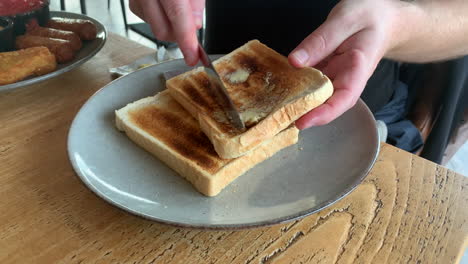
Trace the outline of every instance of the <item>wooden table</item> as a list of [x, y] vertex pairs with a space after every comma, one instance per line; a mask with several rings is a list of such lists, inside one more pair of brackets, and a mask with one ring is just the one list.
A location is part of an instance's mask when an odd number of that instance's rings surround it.
[[460, 259], [467, 244], [468, 230], [468, 179], [430, 162], [385, 144], [371, 173], [356, 190], [333, 206], [301, 220], [281, 225], [240, 231], [206, 231], [173, 227], [142, 219], [115, 208], [96, 196], [82, 184], [69, 163], [66, 146], [68, 131], [73, 118], [81, 106], [93, 93], [111, 80], [107, 68], [128, 63], [153, 51], [111, 33], [107, 44], [97, 56], [82, 66], [57, 78], [29, 87], [0, 94], [0, 263], [261, 263], [455, 263]]

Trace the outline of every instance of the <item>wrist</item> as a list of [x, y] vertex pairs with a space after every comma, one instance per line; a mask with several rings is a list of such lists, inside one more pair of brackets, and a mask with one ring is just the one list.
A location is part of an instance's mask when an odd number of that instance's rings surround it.
[[427, 24], [427, 19], [425, 19], [425, 12], [420, 6], [417, 1], [409, 0], [396, 0], [394, 2], [395, 6], [393, 10], [392, 21], [389, 44], [385, 53], [384, 57], [391, 59], [402, 61], [407, 61], [412, 51], [411, 45], [412, 40], [417, 40], [419, 35], [423, 34], [423, 31], [430, 27]]

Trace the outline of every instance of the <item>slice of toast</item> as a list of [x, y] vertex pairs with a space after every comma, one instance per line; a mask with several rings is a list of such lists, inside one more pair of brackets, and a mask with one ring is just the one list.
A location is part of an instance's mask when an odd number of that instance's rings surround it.
[[222, 159], [216, 153], [210, 141], [201, 130], [197, 121], [181, 106], [171, 97], [167, 90], [152, 97], [148, 97], [129, 104], [116, 112], [116, 125], [119, 130], [124, 131], [131, 140], [154, 155], [191, 183], [198, 191], [207, 196], [215, 196], [231, 182], [257, 164], [270, 157], [280, 150], [297, 142], [298, 138], [298, 129], [294, 127], [289, 128], [280, 133], [271, 140], [265, 142], [255, 150], [244, 156], [233, 159]]
[[231, 126], [216, 101], [214, 94], [210, 92], [208, 77], [201, 66], [197, 68], [172, 78], [166, 82], [167, 87], [173, 97], [198, 120], [202, 129], [213, 144], [216, 151], [222, 158], [234, 158], [244, 155], [289, 126], [296, 120], [309, 111], [325, 102], [333, 94], [333, 87], [331, 81], [319, 71], [310, 67], [301, 69], [295, 68], [289, 64], [287, 58], [278, 53], [256, 40], [253, 40], [232, 52], [215, 61], [214, 66], [221, 77], [231, 98], [239, 111], [248, 129], [242, 132]]

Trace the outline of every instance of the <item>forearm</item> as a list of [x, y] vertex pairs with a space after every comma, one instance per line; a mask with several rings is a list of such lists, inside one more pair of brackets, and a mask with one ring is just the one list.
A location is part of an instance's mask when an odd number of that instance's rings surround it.
[[391, 48], [385, 55], [385, 57], [400, 61], [421, 63], [426, 62], [437, 61], [454, 58], [468, 54], [468, 0], [421, 0], [407, 1], [395, 0], [399, 1], [397, 9], [396, 29], [393, 33], [393, 37], [394, 41]]

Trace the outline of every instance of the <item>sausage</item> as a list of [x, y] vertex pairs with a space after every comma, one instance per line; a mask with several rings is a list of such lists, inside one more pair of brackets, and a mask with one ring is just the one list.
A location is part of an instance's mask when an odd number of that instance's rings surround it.
[[95, 24], [89, 20], [80, 19], [60, 18], [50, 18], [46, 26], [50, 28], [58, 29], [63, 30], [75, 32], [82, 40], [95, 40], [97, 33], [97, 29]]
[[58, 63], [65, 63], [73, 60], [75, 55], [71, 45], [70, 41], [66, 40], [50, 38], [30, 35], [26, 34], [27, 35], [22, 35], [17, 37], [15, 42], [16, 46], [16, 49], [23, 49], [32, 47], [36, 47], [43, 46], [49, 48], [50, 52], [54, 54], [56, 58]]
[[82, 42], [79, 36], [75, 33], [71, 31], [68, 31], [50, 28], [42, 27], [40, 26], [36, 23], [31, 23], [26, 26], [27, 28], [27, 34], [29, 35], [45, 37], [59, 39], [67, 40], [70, 41], [71, 47], [74, 51], [76, 51], [80, 50], [82, 46]]
[[15, 43], [16, 49], [23, 49], [33, 47], [37, 47], [42, 46], [46, 47], [54, 54], [56, 58], [58, 63], [65, 63], [73, 60], [75, 55], [71, 45], [70, 41], [66, 40], [51, 38], [30, 35], [26, 34], [27, 35], [23, 35], [16, 37]]

